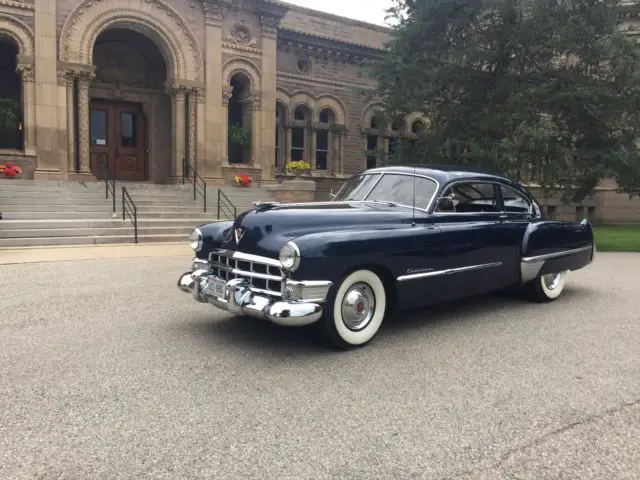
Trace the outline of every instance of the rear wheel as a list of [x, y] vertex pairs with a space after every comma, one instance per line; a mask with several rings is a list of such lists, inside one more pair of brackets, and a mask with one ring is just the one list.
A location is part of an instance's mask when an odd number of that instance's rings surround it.
[[333, 346], [344, 350], [362, 346], [370, 342], [377, 333], [383, 321], [387, 307], [387, 297], [384, 285], [379, 276], [370, 270], [358, 270], [346, 276], [328, 300], [325, 314], [322, 321], [322, 325], [325, 336]]
[[556, 299], [562, 294], [566, 281], [568, 270], [560, 272], [542, 275], [538, 277], [525, 286], [525, 289], [532, 300], [539, 302], [550, 302]]

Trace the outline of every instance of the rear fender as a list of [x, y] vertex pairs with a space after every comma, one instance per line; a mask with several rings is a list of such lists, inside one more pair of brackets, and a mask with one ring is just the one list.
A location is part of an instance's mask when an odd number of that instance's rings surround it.
[[524, 284], [540, 275], [559, 272], [565, 270], [577, 270], [592, 262], [595, 249], [594, 236], [591, 224], [586, 218], [580, 222], [554, 221], [543, 220], [531, 223], [527, 228], [523, 237], [521, 266], [521, 280]]

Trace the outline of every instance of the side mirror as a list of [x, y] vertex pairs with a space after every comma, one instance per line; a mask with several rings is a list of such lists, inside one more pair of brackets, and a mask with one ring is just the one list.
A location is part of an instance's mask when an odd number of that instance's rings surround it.
[[452, 199], [450, 197], [446, 196], [447, 197], [441, 197], [438, 199], [437, 206], [437, 210], [442, 212], [443, 211], [455, 211], [455, 206]]

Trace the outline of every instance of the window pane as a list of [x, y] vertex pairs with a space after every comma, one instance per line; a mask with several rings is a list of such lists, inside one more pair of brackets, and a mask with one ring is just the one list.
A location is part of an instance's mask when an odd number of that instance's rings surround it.
[[507, 212], [522, 213], [528, 213], [530, 210], [530, 203], [523, 195], [516, 191], [510, 188], [501, 186], [504, 206], [504, 210]]
[[375, 168], [377, 164], [377, 161], [376, 156], [372, 155], [368, 155], [366, 159], [366, 168], [369, 169]]
[[305, 130], [303, 127], [294, 127], [292, 130], [292, 148], [304, 148], [304, 144]]
[[279, 161], [278, 163], [279, 155], [279, 149], [276, 145], [275, 150], [275, 155], [274, 166], [276, 166], [277, 168]]
[[294, 161], [299, 161], [304, 159], [304, 150], [302, 149], [292, 148], [291, 153], [291, 160]]
[[461, 213], [484, 212], [498, 212], [497, 199], [494, 192], [494, 185], [491, 183], [485, 183], [465, 182], [453, 185], [450, 191], [457, 212]]
[[121, 112], [121, 124], [122, 134], [121, 145], [125, 147], [136, 147], [137, 140], [136, 127], [136, 116], [129, 112]]
[[382, 201], [388, 201], [407, 206], [413, 205], [414, 178], [415, 180], [415, 205], [419, 208], [427, 208], [436, 190], [436, 183], [432, 180], [423, 177], [406, 175], [385, 174], [365, 200]]
[[334, 200], [338, 201], [353, 200], [362, 200], [367, 193], [379, 178], [380, 174], [373, 175], [372, 173], [367, 175], [361, 175], [353, 177], [344, 184], [343, 185], [338, 192]]
[[327, 170], [328, 158], [328, 153], [325, 151], [317, 151], [316, 154], [316, 164], [315, 168], [318, 170]]
[[372, 151], [377, 149], [377, 143], [378, 137], [374, 135], [368, 135], [367, 138], [367, 150]]
[[329, 132], [325, 130], [318, 130], [316, 133], [316, 145], [318, 150], [325, 150], [325, 151], [329, 149]]
[[275, 133], [275, 145], [278, 146], [279, 146], [280, 132], [280, 130], [277, 126]]
[[100, 110], [92, 109], [90, 117], [90, 141], [91, 145], [106, 146], [108, 137], [107, 132], [107, 112], [104, 110]]

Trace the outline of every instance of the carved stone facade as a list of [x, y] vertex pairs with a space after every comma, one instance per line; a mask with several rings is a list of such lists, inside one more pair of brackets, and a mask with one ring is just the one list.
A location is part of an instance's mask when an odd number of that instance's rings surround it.
[[[163, 183], [180, 181], [186, 163], [211, 184], [226, 185], [237, 172], [246, 173], [263, 185], [284, 179], [286, 163], [302, 159], [311, 164], [317, 199], [324, 199], [350, 175], [381, 162], [398, 136], [412, 137], [428, 122], [417, 113], [385, 125], [376, 125], [374, 113], [383, 105], [367, 102], [353, 88], [369, 89], [375, 85], [361, 74], [363, 60], [382, 54], [389, 29], [268, 0], [50, 0], [32, 1], [0, 0], [0, 37], [12, 43], [17, 51], [16, 71], [20, 76], [24, 132], [22, 150], [7, 152], [0, 147], [0, 154], [25, 166], [29, 177], [55, 179], [100, 179], [104, 162], [118, 178]], [[570, 209], [605, 220], [640, 220], [640, 207], [616, 194], [608, 183], [594, 197]], [[248, 134], [248, 144], [240, 146], [229, 142], [232, 121]], [[624, 17], [624, 28], [634, 36], [638, 19], [631, 11]], [[564, 217], [574, 215], [565, 208]]]

